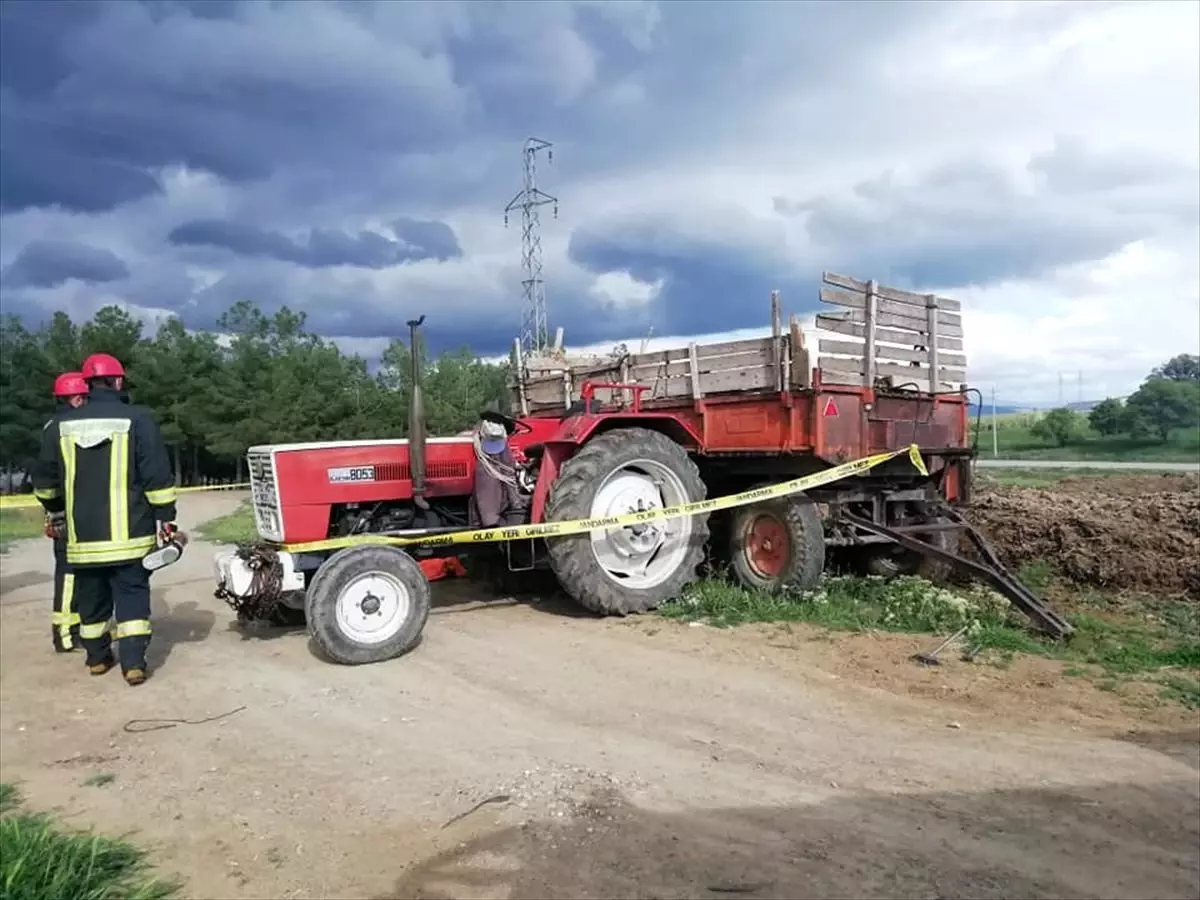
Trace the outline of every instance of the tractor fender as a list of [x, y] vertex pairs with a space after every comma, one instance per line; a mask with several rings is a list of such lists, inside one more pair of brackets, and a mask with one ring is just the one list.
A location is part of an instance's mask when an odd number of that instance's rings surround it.
[[557, 477], [562, 464], [571, 457], [588, 441], [599, 434], [625, 427], [637, 427], [662, 433], [691, 452], [699, 450], [703, 444], [694, 413], [682, 412], [642, 412], [584, 413], [564, 418], [558, 427], [544, 442], [544, 450], [531, 505], [531, 523], [544, 522], [544, 513], [551, 485]]

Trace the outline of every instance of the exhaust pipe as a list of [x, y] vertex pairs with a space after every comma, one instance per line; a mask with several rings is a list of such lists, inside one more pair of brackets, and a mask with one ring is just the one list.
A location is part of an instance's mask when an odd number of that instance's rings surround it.
[[407, 321], [410, 333], [411, 385], [409, 417], [409, 457], [413, 496], [413, 501], [421, 510], [429, 510], [429, 504], [425, 498], [426, 488], [426, 427], [421, 380], [420, 354], [417, 331], [426, 317], [422, 315], [418, 319]]

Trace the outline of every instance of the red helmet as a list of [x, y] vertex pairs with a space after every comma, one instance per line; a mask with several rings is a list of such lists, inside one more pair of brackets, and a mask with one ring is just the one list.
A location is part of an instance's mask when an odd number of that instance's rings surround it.
[[53, 393], [55, 397], [66, 397], [78, 395], [85, 395], [89, 393], [89, 387], [82, 374], [78, 372], [68, 372], [59, 375], [54, 381]]
[[89, 380], [94, 378], [124, 376], [125, 372], [123, 367], [119, 360], [110, 355], [102, 353], [91, 354], [84, 362], [81, 369], [82, 377]]

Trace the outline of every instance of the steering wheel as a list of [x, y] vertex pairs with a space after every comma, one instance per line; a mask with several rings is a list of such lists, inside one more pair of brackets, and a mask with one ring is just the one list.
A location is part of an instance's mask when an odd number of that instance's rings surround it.
[[491, 411], [485, 411], [480, 413], [480, 418], [484, 420], [493, 422], [502, 425], [510, 436], [514, 434], [524, 434], [531, 433], [533, 430], [530, 426], [523, 422], [500, 413]]

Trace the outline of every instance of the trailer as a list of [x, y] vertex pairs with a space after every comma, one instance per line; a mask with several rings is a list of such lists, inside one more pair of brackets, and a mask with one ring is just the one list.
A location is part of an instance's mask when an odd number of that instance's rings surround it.
[[[403, 654], [417, 644], [429, 611], [429, 582], [448, 558], [504, 563], [508, 570], [549, 568], [567, 595], [594, 614], [624, 615], [648, 612], [677, 596], [698, 577], [705, 558], [719, 557], [748, 588], [803, 592], [816, 587], [831, 555], [839, 555], [864, 572], [886, 576], [921, 573], [936, 577], [952, 569], [991, 584], [1046, 633], [1065, 638], [1072, 628], [1004, 568], [986, 541], [960, 514], [970, 498], [972, 458], [961, 303], [825, 272], [819, 299], [840, 309], [816, 315], [817, 345], [811, 348], [794, 316], [784, 328], [779, 294], [772, 294], [770, 336], [663, 351], [569, 358], [560, 351], [529, 358], [516, 345], [509, 387], [513, 416], [489, 415], [504, 424], [514, 462], [509, 484], [522, 500], [506, 529], [475, 529], [470, 503], [483, 455], [476, 435], [426, 438], [415, 356], [409, 439], [255, 447], [248, 454], [259, 543], [217, 556], [218, 593], [245, 618], [303, 615], [317, 644], [337, 663], [375, 662]], [[808, 489], [756, 501], [754, 492], [731, 508], [707, 512], [703, 502], [804, 478]], [[903, 454], [843, 476], [845, 463], [916, 447], [919, 467]], [[563, 534], [524, 526], [622, 521]], [[661, 510], [697, 504], [689, 514], [662, 518]], [[959, 553], [966, 538], [976, 552]]]

